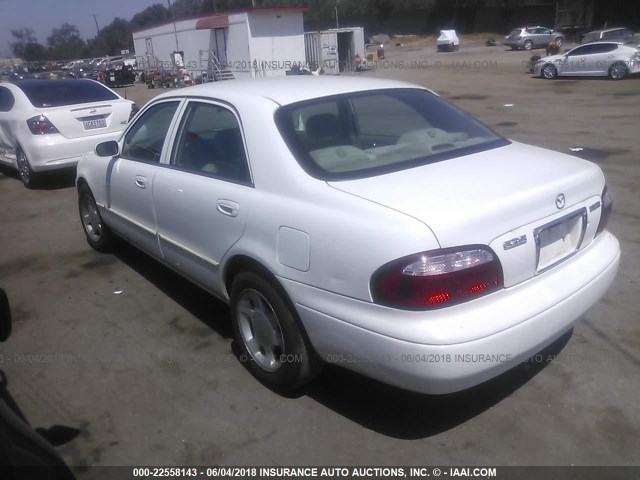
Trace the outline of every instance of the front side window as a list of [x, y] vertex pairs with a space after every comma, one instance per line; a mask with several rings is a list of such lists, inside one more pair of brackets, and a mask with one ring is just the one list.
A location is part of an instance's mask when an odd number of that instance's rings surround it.
[[172, 120], [179, 103], [178, 101], [160, 103], [153, 106], [148, 109], [139, 117], [128, 131], [124, 139], [121, 156], [128, 159], [149, 162], [159, 162], [167, 133]]
[[362, 92], [323, 98], [282, 107], [276, 114], [277, 125], [287, 144], [303, 168], [314, 177], [326, 180], [337, 180], [366, 177], [391, 172], [502, 146], [509, 142], [460, 110], [434, 94], [425, 90], [405, 88]]
[[586, 45], [579, 47], [578, 47], [572, 50], [568, 53], [568, 56], [571, 56], [586, 55], [594, 53], [594, 46], [597, 47], [597, 45], [589, 44], [590, 45]]
[[234, 113], [224, 106], [207, 103], [191, 101], [185, 111], [173, 151], [171, 163], [174, 167], [194, 173], [210, 175], [225, 180], [237, 183], [248, 184], [251, 180], [240, 126]]

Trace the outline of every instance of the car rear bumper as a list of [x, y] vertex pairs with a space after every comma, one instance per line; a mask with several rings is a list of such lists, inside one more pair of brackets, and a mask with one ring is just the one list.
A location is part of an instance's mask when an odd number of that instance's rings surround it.
[[85, 137], [77, 138], [66, 138], [60, 134], [45, 135], [39, 136], [34, 135], [25, 142], [21, 142], [21, 145], [26, 154], [32, 169], [37, 172], [76, 166], [78, 162], [85, 154], [94, 150], [97, 144], [110, 140], [117, 140], [123, 132], [119, 131]]
[[[432, 312], [405, 312], [343, 297], [294, 282], [281, 279], [294, 302], [311, 341], [318, 354], [328, 362], [337, 364], [392, 385], [422, 393], [443, 394], [466, 389], [499, 375], [534, 355], [563, 334], [604, 294], [614, 279], [620, 259], [619, 243], [613, 235], [605, 231], [588, 247], [568, 261], [530, 280], [467, 304]], [[488, 334], [483, 326], [500, 323], [506, 315], [511, 319], [511, 326]], [[382, 332], [384, 322], [397, 329], [399, 336]], [[427, 336], [423, 330], [431, 328], [430, 323], [453, 326], [431, 329]], [[412, 317], [420, 315], [429, 320], [417, 324]], [[367, 319], [377, 330], [367, 327]], [[443, 324], [441, 316], [448, 317]], [[478, 308], [468, 308], [474, 303]]]

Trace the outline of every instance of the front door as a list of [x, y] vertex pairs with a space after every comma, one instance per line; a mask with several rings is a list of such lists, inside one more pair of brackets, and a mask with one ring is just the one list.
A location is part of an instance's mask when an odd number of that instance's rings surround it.
[[169, 101], [159, 103], [144, 111], [127, 132], [121, 146], [121, 153], [111, 161], [107, 173], [107, 211], [114, 229], [144, 251], [157, 257], [161, 257], [156, 235], [156, 222], [152, 195], [154, 178], [161, 168], [160, 163], [165, 148], [165, 139], [180, 101]]

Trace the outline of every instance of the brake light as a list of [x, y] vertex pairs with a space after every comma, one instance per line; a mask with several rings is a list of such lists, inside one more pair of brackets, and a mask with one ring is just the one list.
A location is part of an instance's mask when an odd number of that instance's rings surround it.
[[606, 184], [602, 193], [602, 207], [600, 219], [596, 232], [596, 236], [597, 235], [604, 231], [608, 223], [610, 215], [612, 211], [613, 203], [613, 199], [611, 195], [608, 190]]
[[59, 133], [58, 129], [43, 115], [38, 115], [27, 120], [27, 124], [32, 134], [37, 135], [41, 135]]
[[140, 109], [137, 105], [138, 104], [133, 103], [131, 106], [131, 110], [129, 118], [129, 122], [133, 119]]
[[412, 310], [432, 310], [462, 303], [503, 288], [503, 277], [502, 268], [496, 255], [485, 246], [469, 246], [463, 247], [443, 249], [416, 254], [393, 261], [379, 268], [372, 277], [371, 289], [374, 302], [391, 307]]

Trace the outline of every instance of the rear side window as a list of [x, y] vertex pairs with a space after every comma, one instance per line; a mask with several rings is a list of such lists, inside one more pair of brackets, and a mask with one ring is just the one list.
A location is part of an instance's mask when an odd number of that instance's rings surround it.
[[171, 164], [181, 169], [194, 173], [209, 175], [236, 183], [249, 184], [251, 180], [240, 126], [234, 114], [229, 109], [219, 105], [191, 101], [185, 112], [176, 143]]
[[146, 162], [159, 162], [167, 133], [172, 120], [179, 103], [177, 100], [173, 102], [165, 102], [157, 104], [149, 108], [136, 120], [134, 124], [127, 133], [125, 137], [121, 155], [123, 158]]
[[13, 94], [6, 88], [0, 86], [0, 112], [6, 112], [10, 111], [13, 107], [15, 102]]
[[113, 101], [119, 98], [114, 92], [96, 82], [85, 80], [33, 80], [31, 81], [17, 82], [15, 83], [26, 95], [34, 107], [39, 108], [55, 107], [104, 101]]

